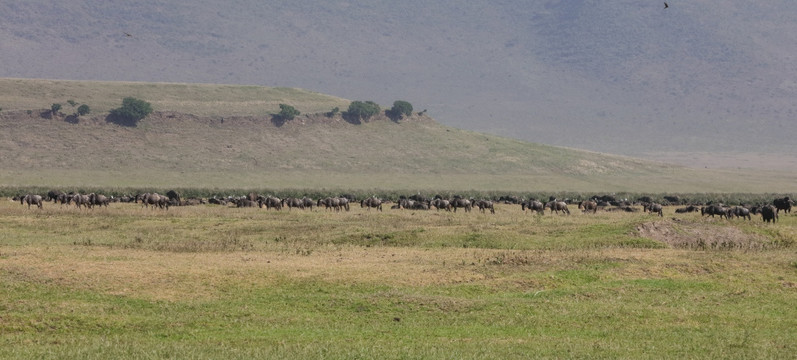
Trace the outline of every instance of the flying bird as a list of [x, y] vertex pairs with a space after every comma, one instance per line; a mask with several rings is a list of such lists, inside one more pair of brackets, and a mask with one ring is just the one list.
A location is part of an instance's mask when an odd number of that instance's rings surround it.
[[664, 2], [664, 9], [667, 9], [669, 6], [667, 2]]
[[127, 37], [131, 37], [133, 36], [129, 33], [125, 32], [124, 33]]

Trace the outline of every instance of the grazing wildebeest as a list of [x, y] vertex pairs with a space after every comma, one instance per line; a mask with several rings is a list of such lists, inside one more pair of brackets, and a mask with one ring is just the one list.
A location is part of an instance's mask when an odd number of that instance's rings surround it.
[[20, 203], [24, 205], [26, 202], [28, 206], [29, 209], [31, 205], [36, 205], [38, 209], [42, 209], [42, 197], [39, 195], [31, 194], [27, 194], [27, 195], [20, 197]]
[[647, 204], [643, 204], [643, 212], [648, 211], [652, 213], [656, 213], [660, 216], [663, 217], [663, 209], [662, 205], [655, 203], [645, 203]]
[[775, 206], [771, 205], [763, 205], [759, 210], [762, 216], [762, 220], [768, 223], [771, 221], [772, 223], [777, 222], [778, 218], [778, 210]]
[[490, 209], [491, 213], [491, 214], [495, 214], [495, 212], [494, 203], [490, 200], [475, 200], [471, 199], [472, 206], [478, 207], [480, 212], [485, 213], [486, 213], [486, 209]]
[[544, 215], [544, 211], [545, 207], [543, 203], [535, 199], [529, 199], [529, 200], [522, 203], [521, 205], [522, 209], [524, 212], [524, 214], [527, 209], [534, 211], [535, 211], [540, 215]]
[[569, 210], [566, 202], [554, 199], [545, 204], [545, 208], [550, 208], [552, 215], [555, 211], [558, 214], [560, 210], [564, 214], [570, 215], [570, 211]]
[[783, 198], [774, 199], [773, 204], [776, 208], [776, 212], [778, 212], [783, 209], [785, 213], [790, 213], [792, 206], [795, 203], [789, 198], [791, 197], [787, 196]]
[[598, 204], [596, 202], [588, 200], [587, 200], [580, 202], [578, 207], [580, 210], [581, 208], [584, 213], [589, 212], [596, 213], [598, 208]]
[[464, 208], [465, 212], [470, 212], [472, 208], [472, 204], [471, 203], [468, 199], [464, 199], [460, 197], [456, 197], [449, 201], [452, 207], [454, 212], [456, 212], [458, 207], [459, 208]]
[[259, 204], [260, 202], [260, 207], [261, 207], [265, 206], [268, 210], [273, 208], [277, 210], [281, 210], [282, 208], [282, 200], [277, 197], [273, 196], [266, 196], [268, 197], [259, 196], [258, 199]]
[[368, 198], [361, 201], [361, 207], [367, 207], [369, 211], [371, 208], [375, 208], [380, 211], [382, 211], [382, 200], [373, 196]]

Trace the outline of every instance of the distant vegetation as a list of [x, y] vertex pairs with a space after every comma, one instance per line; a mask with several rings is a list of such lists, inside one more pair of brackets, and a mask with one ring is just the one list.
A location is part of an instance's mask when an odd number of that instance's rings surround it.
[[131, 97], [123, 98], [122, 106], [119, 108], [111, 110], [110, 114], [112, 122], [115, 122], [127, 126], [136, 126], [139, 121], [147, 117], [153, 111], [150, 103], [142, 100]]
[[345, 115], [349, 117], [353, 118], [359, 121], [366, 121], [372, 117], [380, 113], [381, 109], [379, 105], [372, 101], [353, 101], [349, 106], [347, 111]]
[[77, 110], [76, 114], [80, 116], [88, 115], [89, 114], [91, 110], [89, 106], [85, 104], [81, 104], [77, 109]]
[[408, 101], [398, 100], [393, 103], [393, 107], [387, 112], [390, 117], [395, 120], [400, 118], [404, 116], [410, 116], [413, 111], [413, 107]]
[[299, 111], [294, 107], [290, 105], [284, 104], [279, 104], [280, 111], [277, 115], [278, 118], [284, 121], [293, 120], [295, 117], [300, 115], [300, 111]]

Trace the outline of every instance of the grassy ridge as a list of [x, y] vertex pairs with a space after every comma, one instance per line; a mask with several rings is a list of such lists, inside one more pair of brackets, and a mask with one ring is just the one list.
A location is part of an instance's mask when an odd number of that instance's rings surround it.
[[[335, 107], [346, 109], [347, 100], [295, 89], [242, 86], [0, 79], [0, 124], [4, 130], [0, 134], [0, 185], [61, 187], [254, 188], [296, 189], [301, 188], [390, 189], [484, 191], [680, 192], [732, 192], [783, 193], [797, 191], [792, 172], [698, 170], [632, 158], [536, 144], [442, 126], [426, 116], [415, 115], [398, 123], [382, 116], [363, 124], [353, 124], [339, 116], [328, 118], [320, 113]], [[135, 96], [153, 103], [156, 112], [133, 128], [105, 122], [105, 111], [118, 105], [124, 96]], [[63, 102], [70, 99], [91, 105], [95, 112], [73, 124], [60, 117], [50, 119], [31, 109], [45, 109], [53, 102]], [[285, 123], [275, 122], [269, 114], [277, 111], [279, 102], [295, 105], [304, 115]]]
[[105, 113], [120, 106], [123, 98], [130, 96], [150, 102], [155, 110], [165, 110], [193, 114], [199, 116], [259, 116], [278, 113], [280, 103], [299, 105], [302, 112], [326, 112], [337, 106], [344, 110], [350, 102], [344, 99], [295, 88], [231, 85], [160, 83], [85, 81], [0, 78], [0, 107], [7, 111], [38, 109], [49, 109], [52, 103], [59, 103], [63, 105], [62, 112], [68, 113], [72, 110], [66, 102], [71, 99], [80, 104], [88, 104], [94, 113]]
[[[643, 214], [599, 213], [541, 217], [523, 213], [515, 206], [500, 206], [495, 214], [396, 211], [374, 212], [354, 207], [351, 212], [272, 211], [205, 206], [156, 211], [129, 204], [113, 204], [111, 208], [79, 211], [71, 207], [48, 206], [42, 211], [28, 210], [18, 204], [4, 203], [0, 205], [0, 285], [7, 290], [0, 300], [4, 318], [0, 325], [0, 358], [39, 357], [57, 354], [62, 358], [265, 357], [294, 358], [409, 358], [648, 357], [653, 353], [664, 358], [785, 358], [797, 351], [796, 311], [795, 215], [783, 216], [778, 224], [702, 219], [694, 214], [679, 216], [666, 209], [666, 218], [679, 217], [679, 223]], [[681, 230], [732, 229], [765, 246], [693, 251], [639, 236], [638, 227], [655, 222], [658, 226]]]

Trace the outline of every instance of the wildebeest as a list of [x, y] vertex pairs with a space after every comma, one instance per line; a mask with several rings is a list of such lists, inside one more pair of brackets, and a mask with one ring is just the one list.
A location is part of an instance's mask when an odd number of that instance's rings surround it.
[[795, 203], [789, 198], [791, 197], [787, 196], [783, 198], [774, 199], [773, 204], [776, 208], [776, 212], [778, 212], [783, 209], [785, 213], [790, 213], [792, 206]]
[[110, 204], [110, 199], [104, 195], [93, 193], [92, 193], [88, 195], [89, 197], [89, 204], [93, 207], [94, 205], [101, 206], [105, 206], [107, 209], [109, 202]]
[[372, 196], [361, 201], [361, 207], [367, 207], [369, 211], [371, 208], [375, 208], [380, 211], [382, 211], [382, 200], [376, 197]]
[[36, 205], [38, 209], [42, 209], [42, 197], [39, 195], [31, 194], [27, 194], [27, 195], [20, 197], [20, 204], [24, 204], [27, 203], [29, 209], [31, 205]]
[[318, 200], [317, 206], [323, 205], [328, 210], [340, 211], [344, 209], [349, 212], [350, 208], [348, 198], [344, 197], [330, 197]]
[[179, 204], [181, 200], [181, 196], [180, 195], [177, 191], [173, 190], [169, 190], [166, 194], [166, 195], [171, 202]]
[[566, 202], [554, 199], [545, 204], [545, 208], [550, 208], [551, 210], [551, 215], [555, 212], [558, 214], [560, 210], [564, 214], [570, 215], [570, 211], [569, 210]]
[[675, 213], [688, 213], [700, 211], [700, 208], [694, 205], [690, 205], [688, 206], [683, 208], [679, 208], [675, 210]]
[[57, 190], [50, 190], [47, 195], [46, 201], [53, 201], [54, 203], [58, 200], [59, 196], [64, 194], [64, 192]]
[[490, 200], [476, 200], [470, 199], [472, 206], [478, 207], [481, 213], [486, 213], [486, 209], [490, 209], [491, 213], [491, 214], [495, 214], [495, 212], [494, 203]]
[[725, 208], [722, 204], [711, 204], [701, 208], [701, 216], [709, 215], [714, 218], [714, 215], [719, 215], [722, 219], [722, 217], [729, 218], [729, 209]]
[[530, 199], [526, 201], [524, 201], [521, 205], [521, 207], [524, 212], [528, 209], [529, 210], [535, 211], [540, 215], [544, 215], [544, 211], [545, 207], [543, 203], [535, 199]]
[[735, 216], [741, 218], [751, 220], [750, 210], [742, 206], [736, 206], [731, 209], [731, 213]]
[[260, 207], [264, 206], [268, 209], [272, 209], [281, 210], [282, 208], [282, 201], [278, 197], [272, 196], [263, 197], [265, 196], [258, 196], [258, 202], [260, 203]]
[[287, 207], [289, 210], [295, 207], [296, 208], [303, 209], [304, 207], [304, 201], [300, 199], [296, 198], [289, 197], [287, 198], [282, 199], [282, 205]]
[[70, 196], [72, 197], [67, 200], [73, 202], [74, 202], [77, 208], [81, 208], [81, 206], [85, 206], [86, 208], [90, 208], [91, 206], [91, 202], [89, 197], [90, 196], [77, 193]]
[[762, 220], [768, 223], [771, 221], [772, 223], [777, 222], [778, 218], [778, 210], [775, 206], [771, 205], [763, 205], [759, 210], [762, 216]]
[[662, 205], [655, 203], [646, 203], [644, 204], [643, 205], [643, 212], [648, 211], [652, 213], [657, 213], [659, 216], [663, 217], [663, 209]]
[[142, 195], [141, 194], [140, 199], [146, 208], [150, 205], [163, 209], [168, 209], [170, 205], [170, 202], [168, 197], [160, 195], [156, 193], [146, 193]]
[[444, 199], [440, 198], [436, 198], [430, 202], [430, 206], [434, 206], [438, 211], [442, 209], [449, 211], [453, 210], [449, 200]]
[[598, 205], [595, 201], [586, 200], [581, 202], [580, 202], [578, 207], [580, 210], [581, 208], [584, 213], [589, 212], [596, 213], [597, 211]]
[[466, 212], [470, 212], [472, 208], [472, 204], [471, 204], [470, 200], [461, 198], [462, 197], [456, 197], [451, 200], [449, 200], [454, 212], [456, 212], [458, 208], [463, 208]]

